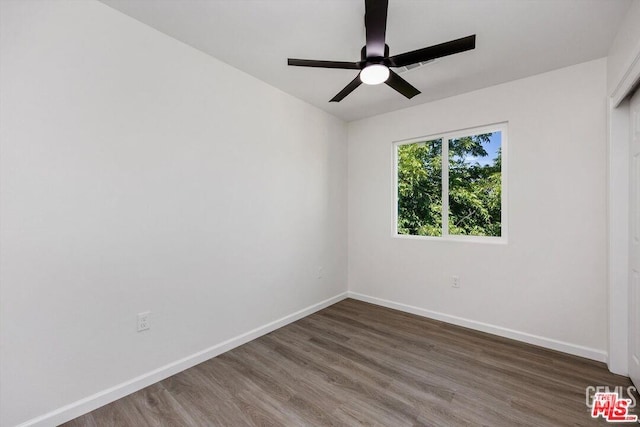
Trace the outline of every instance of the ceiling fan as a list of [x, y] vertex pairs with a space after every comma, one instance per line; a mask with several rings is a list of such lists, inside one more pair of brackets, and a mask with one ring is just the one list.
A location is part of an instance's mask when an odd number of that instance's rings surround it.
[[373, 85], [384, 83], [403, 95], [410, 99], [421, 92], [389, 68], [401, 67], [442, 57], [474, 49], [476, 35], [472, 35], [440, 44], [392, 56], [389, 56], [389, 47], [385, 42], [388, 0], [365, 0], [365, 14], [366, 44], [361, 51], [361, 60], [356, 62], [296, 59], [288, 58], [288, 65], [293, 66], [348, 69], [360, 70], [358, 76], [329, 101], [332, 102], [339, 102], [352, 92], [362, 83]]

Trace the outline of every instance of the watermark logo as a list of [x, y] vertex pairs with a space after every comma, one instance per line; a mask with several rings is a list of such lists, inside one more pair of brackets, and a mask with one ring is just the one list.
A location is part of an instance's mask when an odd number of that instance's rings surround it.
[[[633, 393], [637, 390], [632, 386], [625, 389], [621, 387], [617, 387], [612, 391], [607, 386], [599, 387], [593, 387], [591, 386], [586, 388], [587, 406], [591, 408], [591, 418], [597, 418], [602, 417], [608, 422], [624, 423], [627, 422], [638, 422], [638, 415], [629, 414], [629, 409], [635, 407], [637, 403]], [[623, 397], [623, 391], [626, 391], [629, 398]]]

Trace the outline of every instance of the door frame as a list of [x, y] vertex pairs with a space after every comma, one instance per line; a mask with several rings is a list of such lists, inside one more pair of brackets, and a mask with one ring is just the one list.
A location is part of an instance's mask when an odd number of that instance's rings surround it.
[[608, 98], [608, 170], [609, 188], [608, 197], [608, 268], [609, 302], [608, 367], [611, 372], [622, 375], [628, 375], [628, 360], [629, 326], [630, 320], [629, 301], [629, 193], [630, 171], [629, 167], [630, 117], [629, 97], [640, 82], [640, 44], [636, 46], [634, 59], [630, 63]]

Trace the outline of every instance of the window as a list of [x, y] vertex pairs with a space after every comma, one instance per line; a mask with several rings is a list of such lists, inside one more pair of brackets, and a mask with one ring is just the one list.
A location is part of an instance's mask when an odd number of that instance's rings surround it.
[[415, 140], [394, 143], [395, 211], [395, 236], [418, 236], [459, 240], [496, 241], [502, 242], [506, 240], [505, 166], [504, 162], [506, 150], [507, 128], [505, 124], [445, 133]]

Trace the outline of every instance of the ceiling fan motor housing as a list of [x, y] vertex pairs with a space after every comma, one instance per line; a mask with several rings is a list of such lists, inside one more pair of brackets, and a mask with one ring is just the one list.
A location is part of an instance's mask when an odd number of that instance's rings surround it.
[[361, 61], [363, 64], [363, 68], [368, 65], [375, 64], [381, 64], [388, 65], [385, 60], [389, 55], [389, 46], [385, 43], [384, 57], [367, 57], [366, 49], [366, 45], [362, 47], [361, 52]]

